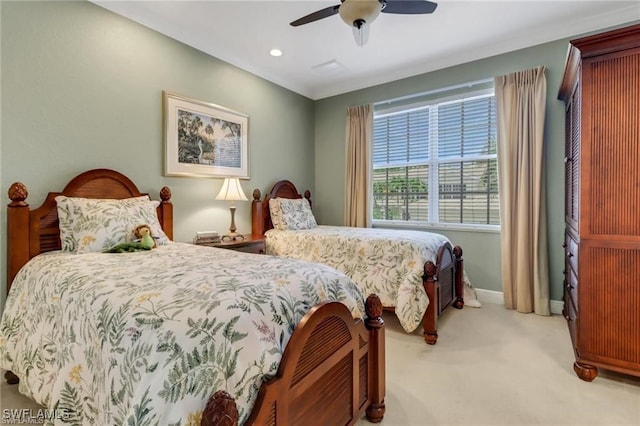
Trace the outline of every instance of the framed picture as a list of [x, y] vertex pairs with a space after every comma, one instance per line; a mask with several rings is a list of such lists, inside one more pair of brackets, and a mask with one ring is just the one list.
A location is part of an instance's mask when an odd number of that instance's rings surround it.
[[193, 99], [163, 91], [163, 115], [165, 165], [164, 176], [236, 177], [245, 179], [249, 178], [248, 169], [248, 116], [244, 114], [210, 103]]

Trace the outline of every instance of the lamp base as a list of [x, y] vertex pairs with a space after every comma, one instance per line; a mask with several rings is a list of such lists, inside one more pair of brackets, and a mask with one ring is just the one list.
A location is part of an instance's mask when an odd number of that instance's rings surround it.
[[244, 240], [244, 236], [236, 232], [235, 219], [235, 212], [236, 208], [232, 201], [232, 205], [230, 207], [231, 220], [231, 224], [229, 230], [231, 232], [225, 235], [220, 239], [223, 241], [227, 240], [231, 241]]
[[229, 240], [227, 241], [231, 241], [244, 240], [245, 239], [244, 235], [240, 234], [236, 232], [232, 232], [230, 233], [225, 235], [221, 237], [221, 240], [224, 241]]

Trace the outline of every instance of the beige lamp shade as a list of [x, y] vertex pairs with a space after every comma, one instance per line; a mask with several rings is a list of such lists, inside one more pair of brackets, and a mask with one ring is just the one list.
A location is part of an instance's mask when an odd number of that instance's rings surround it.
[[238, 178], [228, 177], [224, 181], [220, 190], [216, 197], [217, 200], [231, 201], [230, 211], [231, 217], [230, 233], [223, 236], [222, 239], [225, 240], [227, 239], [232, 240], [244, 239], [244, 236], [236, 232], [235, 219], [235, 201], [248, 201], [242, 189]]
[[222, 186], [219, 192], [216, 197], [216, 200], [235, 201], [248, 201], [242, 189], [238, 178], [225, 178]]

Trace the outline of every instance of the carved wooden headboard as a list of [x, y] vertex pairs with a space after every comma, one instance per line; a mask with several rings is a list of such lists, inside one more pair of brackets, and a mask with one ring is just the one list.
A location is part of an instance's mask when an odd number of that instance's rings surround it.
[[[7, 293], [13, 280], [20, 268], [36, 255], [61, 248], [59, 225], [55, 197], [61, 195], [72, 197], [113, 199], [121, 199], [147, 195], [139, 191], [137, 187], [129, 178], [118, 172], [107, 169], [95, 169], [83, 173], [72, 179], [61, 192], [49, 192], [43, 204], [32, 211], [26, 201], [28, 194], [26, 186], [20, 182], [13, 183], [8, 192], [11, 201], [7, 208]], [[173, 207], [170, 200], [171, 194], [170, 189], [164, 186], [160, 192], [161, 202], [157, 209], [159, 222], [169, 239], [173, 239]]]
[[[262, 235], [267, 231], [273, 228], [273, 226], [270, 215], [269, 204], [269, 200], [273, 198], [285, 198], [294, 199], [304, 197], [298, 191], [293, 183], [288, 180], [282, 180], [275, 183], [268, 195], [267, 193], [262, 201], [260, 189], [253, 190], [252, 213], [252, 235]], [[310, 191], [305, 189], [304, 196], [309, 202], [310, 206], [312, 205]]]

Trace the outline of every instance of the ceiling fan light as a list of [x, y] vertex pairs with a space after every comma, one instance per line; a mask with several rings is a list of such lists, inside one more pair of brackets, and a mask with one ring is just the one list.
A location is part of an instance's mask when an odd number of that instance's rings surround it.
[[365, 45], [368, 41], [369, 35], [369, 30], [370, 26], [365, 22], [359, 25], [354, 25], [352, 28], [354, 38], [357, 46], [361, 47]]
[[382, 8], [382, 3], [378, 0], [344, 0], [339, 9], [339, 15], [346, 24], [350, 26], [356, 26], [356, 21], [363, 21], [368, 24], [371, 24], [377, 17], [379, 15]]

